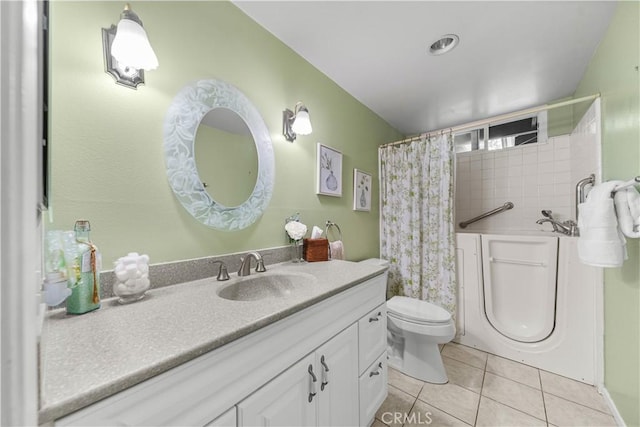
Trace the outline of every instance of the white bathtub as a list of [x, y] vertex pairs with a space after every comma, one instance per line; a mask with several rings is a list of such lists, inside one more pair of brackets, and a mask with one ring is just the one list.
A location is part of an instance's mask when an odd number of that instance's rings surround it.
[[[473, 233], [457, 233], [456, 238], [458, 292], [457, 335], [454, 341], [500, 356], [590, 384], [602, 385], [602, 269], [583, 265], [578, 260], [576, 246], [577, 238], [544, 232], [527, 233], [514, 235], [483, 234]], [[487, 272], [492, 268], [487, 255], [482, 253], [483, 239], [486, 253], [489, 241], [513, 243], [513, 251], [500, 249], [490, 262], [506, 266], [497, 270], [498, 280]], [[556, 282], [555, 252], [545, 257], [546, 252], [557, 243], [557, 278]], [[483, 276], [483, 255], [487, 281], [496, 283], [485, 283]], [[540, 247], [528, 251], [527, 244]], [[522, 260], [530, 254], [532, 260]]]

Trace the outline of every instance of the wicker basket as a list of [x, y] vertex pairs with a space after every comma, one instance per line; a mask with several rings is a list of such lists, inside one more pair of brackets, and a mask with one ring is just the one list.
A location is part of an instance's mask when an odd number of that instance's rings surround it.
[[329, 248], [328, 239], [324, 238], [315, 239], [311, 239], [305, 238], [303, 242], [303, 256], [306, 261], [311, 262], [324, 261], [328, 261], [328, 254]]

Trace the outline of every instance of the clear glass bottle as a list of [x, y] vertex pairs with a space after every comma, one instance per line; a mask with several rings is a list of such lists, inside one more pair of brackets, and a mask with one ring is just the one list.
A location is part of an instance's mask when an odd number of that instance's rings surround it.
[[[90, 240], [89, 234], [90, 230], [90, 224], [88, 220], [78, 220], [75, 224], [74, 229], [76, 242], [78, 247], [73, 265], [73, 271], [75, 281], [71, 286], [72, 293], [66, 300], [67, 313], [72, 314], [83, 314], [100, 308], [100, 286], [99, 281], [101, 258], [98, 249]], [[74, 280], [70, 280], [71, 284]]]

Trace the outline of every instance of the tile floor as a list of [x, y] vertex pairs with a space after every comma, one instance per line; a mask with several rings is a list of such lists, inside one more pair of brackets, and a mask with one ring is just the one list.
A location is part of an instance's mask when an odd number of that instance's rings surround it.
[[389, 395], [376, 415], [373, 427], [396, 426], [526, 426], [615, 426], [615, 422], [604, 399], [592, 386], [455, 343], [449, 343], [444, 346], [441, 351], [450, 382], [441, 386], [420, 381], [389, 368]]

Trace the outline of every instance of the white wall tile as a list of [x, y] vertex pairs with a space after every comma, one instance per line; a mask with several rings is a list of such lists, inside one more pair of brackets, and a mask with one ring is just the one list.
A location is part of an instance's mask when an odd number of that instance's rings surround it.
[[538, 175], [538, 163], [536, 162], [534, 163], [525, 163], [523, 166], [523, 175], [527, 176], [530, 175]]
[[557, 160], [553, 163], [554, 167], [554, 171], [557, 173], [569, 172], [571, 169], [569, 160]]
[[523, 157], [523, 162], [525, 165], [528, 164], [537, 164], [538, 160], [538, 155], [537, 151], [531, 151], [529, 152], [523, 152], [522, 159]]
[[483, 180], [492, 179], [494, 178], [495, 174], [495, 169], [493, 168], [483, 168], [482, 171], [481, 176]]
[[501, 168], [495, 168], [494, 171], [494, 176], [496, 180], [496, 184], [499, 182], [505, 182], [506, 185], [506, 179], [508, 175], [508, 169], [505, 167]]
[[570, 158], [570, 149], [568, 148], [564, 148], [562, 149], [558, 149], [554, 151], [554, 160], [558, 161], [559, 160], [569, 160]]
[[540, 218], [542, 209], [551, 209], [554, 215], [562, 219], [575, 219], [575, 183], [592, 173], [599, 173], [600, 150], [598, 140], [597, 128], [593, 126], [596, 115], [593, 105], [571, 135], [566, 135], [550, 138], [548, 143], [542, 143], [489, 152], [479, 152], [461, 153], [457, 155], [457, 168], [456, 185], [459, 192], [456, 196], [456, 217], [458, 222], [469, 219], [509, 201], [514, 202], [515, 208], [509, 211], [470, 225], [467, 230], [479, 231], [516, 230], [540, 230], [549, 228], [536, 224], [536, 220]]
[[571, 177], [571, 173], [569, 172], [557, 172], [553, 173], [554, 183], [558, 184], [561, 183], [570, 183], [572, 182]]
[[545, 162], [539, 162], [537, 165], [537, 169], [539, 174], [550, 174], [554, 172], [554, 162], [552, 161], [547, 161]]
[[554, 160], [554, 151], [552, 150], [547, 150], [543, 151], [539, 151], [538, 154], [538, 162], [553, 162]]
[[495, 158], [494, 167], [497, 168], [505, 168], [509, 166], [509, 160], [505, 153], [505, 155], [504, 156]]

